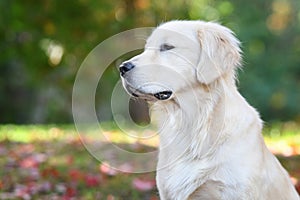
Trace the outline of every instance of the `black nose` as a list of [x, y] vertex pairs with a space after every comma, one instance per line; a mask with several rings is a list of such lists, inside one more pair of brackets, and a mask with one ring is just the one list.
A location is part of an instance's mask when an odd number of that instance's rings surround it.
[[122, 77], [126, 72], [127, 72], [134, 68], [135, 66], [133, 63], [129, 62], [125, 62], [121, 64], [119, 68], [120, 73]]

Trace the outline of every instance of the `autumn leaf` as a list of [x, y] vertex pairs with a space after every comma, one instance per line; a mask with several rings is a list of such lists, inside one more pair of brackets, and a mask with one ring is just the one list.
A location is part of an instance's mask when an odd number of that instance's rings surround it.
[[156, 185], [155, 180], [150, 180], [138, 178], [134, 178], [136, 179], [133, 179], [132, 184], [133, 188], [134, 188], [139, 191], [146, 192], [144, 191], [149, 191], [155, 188]]
[[85, 176], [85, 182], [88, 187], [94, 187], [99, 185], [100, 183], [100, 178], [101, 177], [97, 176], [91, 174], [89, 174]]
[[53, 167], [50, 167], [46, 168], [41, 171], [41, 175], [46, 178], [48, 177], [52, 177], [54, 178], [59, 176], [60, 175], [58, 170]]
[[84, 175], [83, 174], [82, 172], [76, 169], [73, 169], [69, 171], [69, 178], [70, 176], [71, 180], [76, 181], [82, 180]]
[[30, 157], [25, 158], [22, 160], [21, 160], [19, 164], [21, 168], [34, 168], [38, 167], [38, 163], [39, 164], [34, 158], [30, 156]]
[[118, 171], [112, 168], [109, 164], [104, 162], [104, 163], [101, 164], [99, 168], [101, 173], [106, 174], [104, 175], [114, 176], [118, 174]]
[[73, 196], [74, 197], [75, 197], [77, 193], [76, 189], [71, 187], [67, 187], [66, 190], [66, 191], [63, 197], [63, 200], [71, 200]]

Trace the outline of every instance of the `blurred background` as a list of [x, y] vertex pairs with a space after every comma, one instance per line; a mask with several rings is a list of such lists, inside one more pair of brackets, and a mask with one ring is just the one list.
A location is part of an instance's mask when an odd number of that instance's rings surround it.
[[[300, 121], [300, 0], [254, 0], [250, 1], [238, 0], [169, 0], [165, 1], [155, 0], [64, 0], [23, 1], [13, 0], [0, 0], [1, 11], [0, 24], [0, 123], [15, 123], [19, 124], [38, 123], [72, 123], [72, 88], [77, 71], [87, 54], [97, 45], [107, 38], [122, 31], [138, 27], [152, 27], [171, 19], [210, 20], [217, 21], [233, 30], [241, 41], [244, 54], [244, 67], [239, 72], [239, 88], [241, 92], [252, 105], [258, 109], [264, 121]], [[115, 62], [107, 69], [105, 78], [100, 81], [103, 86], [99, 88], [96, 99], [99, 106], [98, 112], [105, 114], [106, 110], [101, 90], [111, 90], [119, 78]]]
[[[128, 134], [111, 122], [107, 123], [107, 130], [104, 131], [106, 140], [100, 140], [100, 132], [80, 132], [80, 138], [74, 126], [72, 114], [72, 92], [76, 74], [85, 58], [95, 47], [106, 39], [123, 31], [139, 27], [154, 27], [165, 21], [180, 19], [217, 21], [233, 30], [242, 43], [243, 57], [243, 69], [239, 70], [238, 88], [250, 104], [257, 108], [266, 124], [263, 132], [267, 146], [277, 157], [289, 173], [293, 183], [300, 195], [300, 9], [300, 0], [164, 0], [31, 0], [0, 0], [0, 177], [0, 199], [97, 199], [118, 200], [127, 199], [158, 200], [158, 192], [155, 185], [155, 173], [132, 174], [124, 173], [111, 168], [113, 161], [126, 161], [116, 168], [129, 171], [140, 165], [152, 166], [156, 162], [150, 159], [143, 163], [132, 163], [128, 158], [116, 157], [110, 149], [98, 153], [112, 157], [98, 160], [87, 152], [88, 147], [83, 145], [83, 141], [98, 147], [108, 144], [130, 152], [140, 153], [156, 151], [158, 140], [143, 140], [138, 137], [127, 138]], [[98, 85], [95, 99], [97, 115], [106, 121], [113, 121], [110, 99], [114, 88], [119, 79], [119, 74], [116, 67], [124, 60], [141, 52], [137, 50], [117, 58], [109, 67], [101, 66], [106, 70]], [[142, 110], [130, 101], [131, 116], [139, 125], [149, 121], [146, 109]]]

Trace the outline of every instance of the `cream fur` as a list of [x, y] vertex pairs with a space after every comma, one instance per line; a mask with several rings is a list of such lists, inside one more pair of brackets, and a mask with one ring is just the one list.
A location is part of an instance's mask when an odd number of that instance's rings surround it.
[[[299, 199], [287, 173], [266, 147], [261, 134], [262, 122], [256, 110], [248, 104], [238, 91], [235, 84], [235, 72], [241, 61], [241, 52], [238, 41], [229, 29], [216, 23], [199, 21], [171, 21], [158, 27], [148, 39], [144, 52], [130, 60], [136, 66], [122, 79], [125, 88], [132, 93], [133, 88], [139, 91], [139, 97], [147, 99], [151, 105], [152, 119], [158, 122], [160, 137], [160, 150], [157, 168], [157, 184], [161, 200], [192, 200], [197, 199], [218, 200], [295, 200]], [[173, 92], [171, 99], [160, 101], [150, 95], [167, 89]], [[172, 45], [176, 48], [163, 52], [159, 50], [161, 44], [167, 43]]]

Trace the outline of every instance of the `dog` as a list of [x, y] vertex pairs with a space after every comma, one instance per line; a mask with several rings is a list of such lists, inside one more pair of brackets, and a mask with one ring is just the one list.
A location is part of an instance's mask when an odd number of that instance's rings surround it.
[[299, 197], [287, 173], [272, 153], [267, 148], [261, 135], [263, 124], [257, 111], [247, 103], [237, 90], [236, 83], [236, 73], [242, 62], [241, 55], [240, 43], [231, 30], [215, 22], [193, 21], [171, 21], [162, 24], [155, 29], [147, 40], [144, 51], [131, 59], [122, 63], [119, 68], [123, 85], [126, 91], [134, 97], [146, 100], [150, 104], [151, 119], [157, 123], [159, 129], [160, 139], [156, 180], [160, 198], [164, 200], [255, 200], [298, 200]]

